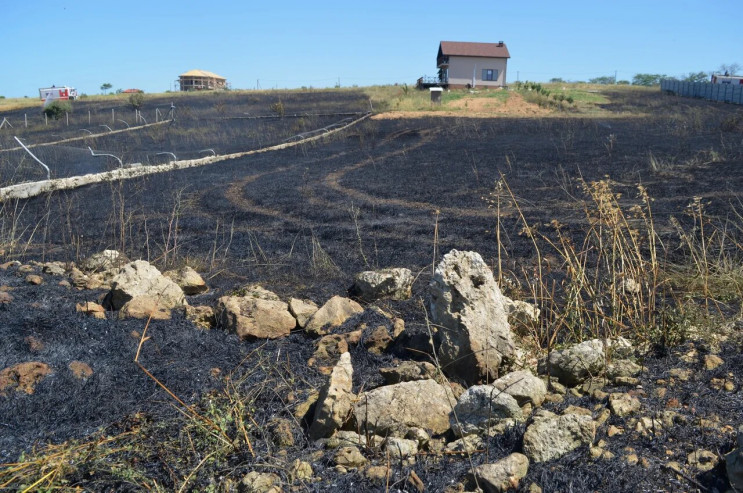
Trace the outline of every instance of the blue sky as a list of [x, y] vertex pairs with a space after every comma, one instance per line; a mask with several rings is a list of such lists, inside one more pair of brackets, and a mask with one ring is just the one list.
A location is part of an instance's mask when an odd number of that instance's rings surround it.
[[546, 81], [554, 77], [577, 81], [608, 75], [630, 80], [635, 73], [658, 73], [677, 76], [692, 72], [716, 70], [721, 64], [743, 63], [743, 43], [740, 20], [740, 0], [667, 0], [519, 1], [472, 0], [465, 2], [431, 0], [427, 1], [260, 1], [219, 0], [210, 2], [121, 0], [116, 2], [25, 0], [2, 0], [1, 16], [3, 55], [0, 70], [0, 94], [9, 97], [38, 97], [38, 88], [54, 84], [73, 86], [88, 94], [101, 93], [100, 86], [107, 81], [116, 89], [139, 88], [151, 93], [170, 90], [179, 74], [192, 69], [209, 70], [225, 77], [234, 89], [320, 87], [404, 83], [413, 84], [421, 75], [436, 75], [435, 59], [439, 41], [506, 42], [512, 57], [508, 67], [508, 80]]

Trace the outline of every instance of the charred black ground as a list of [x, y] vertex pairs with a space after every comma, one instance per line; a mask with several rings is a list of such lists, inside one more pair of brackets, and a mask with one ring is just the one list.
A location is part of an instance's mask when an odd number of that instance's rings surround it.
[[[8, 259], [76, 261], [105, 248], [122, 249], [130, 258], [146, 258], [163, 269], [189, 264], [201, 271], [213, 290], [191, 302], [204, 305], [248, 283], [257, 282], [285, 297], [305, 297], [321, 303], [336, 294], [345, 294], [355, 273], [377, 267], [409, 267], [417, 274], [412, 301], [381, 303], [385, 309], [405, 319], [409, 338], [389, 356], [377, 357], [360, 348], [352, 352], [355, 391], [381, 384], [378, 367], [391, 365], [393, 358], [426, 357], [404, 350], [426, 340], [422, 303], [433, 260], [453, 248], [478, 251], [490, 264], [496, 262], [495, 215], [485, 200], [501, 176], [507, 181], [529, 223], [545, 227], [555, 218], [580, 239], [583, 214], [579, 206], [581, 181], [608, 180], [626, 204], [634, 203], [636, 184], [647, 187], [659, 229], [668, 241], [676, 241], [670, 217], [691, 224], [685, 209], [695, 195], [704, 198], [711, 218], [722, 220], [735, 212], [743, 179], [743, 133], [727, 124], [740, 108], [645, 93], [626, 99], [620, 92], [610, 97], [613, 117], [599, 118], [583, 116], [535, 119], [418, 118], [369, 120], [320, 142], [203, 167], [66, 191], [2, 205], [6, 224], [16, 224], [19, 235]], [[166, 443], [178, 434], [180, 416], [172, 400], [132, 362], [144, 322], [91, 319], [75, 312], [74, 303], [96, 299], [103, 292], [70, 290], [56, 284], [59, 279], [47, 275], [43, 286], [28, 286], [13, 268], [0, 272], [0, 285], [11, 286], [14, 302], [0, 306], [0, 369], [31, 359], [46, 361], [55, 371], [30, 395], [18, 393], [0, 399], [0, 462], [10, 462], [37, 444], [83, 438], [101, 427], [108, 433], [137, 428], [148, 443]], [[280, 455], [263, 431], [275, 417], [291, 418], [290, 400], [303, 398], [327, 378], [305, 364], [313, 351], [311, 338], [299, 333], [271, 343], [244, 343], [218, 329], [204, 332], [177, 315], [173, 321], [152, 323], [140, 362], [180, 397], [206, 414], [210, 395], [223, 393], [226, 373], [235, 376], [244, 392], [254, 393], [255, 457], [242, 448], [192, 484], [200, 490], [224, 477], [239, 477], [253, 469], [271, 471], [284, 476], [291, 461], [318, 452], [313, 466], [321, 482], [302, 484], [305, 491], [385, 491], [358, 473], [339, 474], [333, 470], [332, 455], [297, 432], [295, 444]], [[646, 409], [675, 410], [686, 419], [672, 429], [647, 436], [630, 431], [606, 440], [615, 459], [592, 461], [584, 448], [547, 464], [532, 464], [522, 489], [534, 481], [547, 491], [723, 491], [726, 486], [722, 466], [702, 475], [682, 479], [664, 466], [672, 459], [684, 463], [687, 455], [700, 447], [722, 455], [732, 449], [734, 436], [727, 428], [743, 423], [743, 361], [739, 342], [722, 345], [723, 366], [709, 372], [678, 358], [691, 347], [670, 348], [664, 353], [649, 353], [644, 362], [641, 399]], [[331, 117], [265, 122], [223, 119], [206, 125], [207, 118], [269, 113], [274, 95], [247, 100], [204, 96], [179, 105], [183, 122], [140, 136], [108, 137], [97, 143], [103, 149], [150, 152], [158, 139], [180, 153], [196, 151], [214, 141], [220, 153], [270, 145], [312, 126], [333, 122]], [[434, 492], [463, 479], [471, 464], [461, 457], [421, 457], [413, 468], [394, 463], [389, 488], [412, 491], [406, 479], [412, 469]], [[338, 113], [364, 110], [368, 100], [361, 94], [317, 93], [282, 98], [287, 112], [325, 110]], [[502, 211], [508, 269], [518, 276], [534, 265], [534, 253], [513, 207]], [[198, 462], [177, 466], [173, 451], [154, 448], [145, 470], [167, 488], [182, 480]], [[70, 481], [98, 491], [134, 491], [133, 483], [111, 475], [80, 471]], [[514, 429], [471, 458], [475, 465], [520, 449], [523, 429]], [[669, 386], [666, 399], [652, 394], [673, 367], [692, 369], [692, 379]], [[87, 381], [75, 379], [67, 367], [72, 360], [86, 361], [95, 372]], [[563, 403], [544, 406], [556, 412], [572, 404], [592, 409], [598, 402], [568, 394]], [[732, 393], [711, 389], [710, 378], [729, 378], [739, 389]], [[627, 465], [625, 447], [648, 459], [647, 467]], [[43, 349], [32, 351], [26, 337], [41, 339]], [[26, 137], [51, 140], [42, 128]], [[610, 423], [627, 428], [623, 418], [612, 417]], [[706, 432], [701, 419], [716, 423]], [[59, 157], [77, 153], [61, 149]]]

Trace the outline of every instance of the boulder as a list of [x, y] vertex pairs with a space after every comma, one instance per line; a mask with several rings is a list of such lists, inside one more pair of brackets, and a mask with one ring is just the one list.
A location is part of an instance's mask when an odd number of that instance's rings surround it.
[[470, 384], [497, 378], [501, 363], [514, 355], [515, 347], [507, 317], [504, 297], [495, 281], [492, 273], [478, 253], [453, 250], [446, 255], [436, 269], [433, 279], [429, 286], [429, 303], [433, 323], [437, 325], [436, 341], [440, 361], [445, 372], [463, 379]]
[[318, 310], [317, 310], [307, 322], [305, 330], [311, 334], [316, 335], [324, 335], [328, 333], [328, 330], [341, 325], [349, 318], [364, 311], [363, 307], [356, 302], [352, 300], [338, 296], [334, 296], [329, 300]]
[[536, 407], [541, 405], [545, 398], [547, 391], [546, 386], [543, 380], [535, 376], [530, 372], [526, 370], [522, 370], [509, 373], [495, 381], [492, 385], [498, 389], [514, 397], [520, 406], [524, 406], [528, 403]]
[[376, 271], [367, 271], [357, 274], [350, 292], [352, 296], [368, 302], [386, 298], [390, 298], [396, 300], [405, 300], [410, 298], [412, 285], [414, 278], [411, 271], [405, 268], [390, 268]]
[[450, 423], [455, 435], [460, 437], [472, 434], [485, 434], [495, 429], [500, 431], [499, 424], [504, 421], [509, 424], [513, 424], [524, 419], [523, 413], [518, 403], [514, 397], [492, 385], [477, 385], [469, 388], [461, 395], [450, 417]]
[[290, 332], [296, 325], [296, 319], [289, 313], [287, 304], [273, 297], [261, 292], [260, 297], [251, 292], [243, 296], [226, 296], [219, 298], [216, 309], [216, 318], [219, 325], [229, 332], [234, 332], [242, 339], [274, 339], [288, 336]]
[[318, 311], [318, 306], [313, 302], [309, 300], [302, 300], [295, 298], [291, 298], [289, 301], [289, 311], [295, 318], [299, 327], [304, 329], [309, 319]]
[[346, 352], [341, 355], [337, 365], [333, 368], [329, 380], [321, 390], [316, 404], [314, 418], [309, 429], [309, 434], [312, 439], [326, 438], [332, 435], [336, 430], [340, 429], [349, 418], [355, 396], [352, 392], [352, 379], [353, 371], [350, 354]]
[[164, 272], [163, 275], [167, 277], [177, 284], [183, 291], [187, 295], [196, 295], [208, 291], [208, 287], [202, 277], [192, 268], [188, 266], [186, 266], [178, 270], [173, 270]]
[[595, 436], [595, 424], [590, 416], [571, 414], [559, 416], [546, 412], [542, 412], [527, 429], [523, 438], [523, 451], [533, 462], [543, 462], [556, 459], [581, 446], [592, 444]]
[[129, 301], [138, 296], [148, 296], [156, 299], [159, 306], [170, 309], [185, 305], [186, 300], [182, 289], [171, 280], [161, 274], [159, 270], [144, 260], [138, 260], [127, 264], [121, 268], [111, 281], [111, 289], [106, 299], [112, 309], [119, 310]]
[[365, 434], [372, 433], [383, 436], [395, 436], [404, 437], [411, 428], [422, 428], [436, 434], [445, 433], [449, 428], [449, 414], [455, 401], [452, 391], [433, 380], [429, 379], [401, 383], [377, 388], [361, 394], [354, 406], [354, 414], [358, 430]]
[[480, 465], [467, 475], [467, 482], [473, 486], [478, 484], [484, 493], [501, 493], [517, 489], [521, 479], [525, 477], [528, 471], [529, 459], [524, 455], [520, 453], [513, 453], [508, 456], [494, 463]]
[[49, 275], [60, 276], [65, 276], [66, 272], [65, 264], [61, 262], [46, 262], [42, 268], [42, 272]]

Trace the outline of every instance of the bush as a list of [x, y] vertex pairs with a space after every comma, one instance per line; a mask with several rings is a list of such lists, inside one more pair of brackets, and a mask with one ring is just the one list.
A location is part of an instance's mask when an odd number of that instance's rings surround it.
[[142, 105], [144, 101], [144, 94], [140, 92], [136, 92], [138, 93], [131, 93], [128, 99], [130, 105], [135, 109], [139, 109]]
[[279, 101], [270, 105], [270, 110], [278, 116], [283, 117], [285, 113], [285, 109], [283, 104], [279, 99]]
[[72, 110], [71, 104], [67, 101], [54, 101], [43, 109], [43, 113], [48, 117], [57, 120], [63, 117], [66, 113], [70, 113]]

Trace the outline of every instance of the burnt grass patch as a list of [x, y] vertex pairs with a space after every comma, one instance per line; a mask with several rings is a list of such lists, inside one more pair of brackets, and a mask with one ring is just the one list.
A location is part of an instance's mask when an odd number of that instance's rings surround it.
[[[743, 174], [743, 133], [724, 125], [740, 108], [644, 93], [633, 97], [610, 93], [607, 117], [565, 116], [536, 119], [434, 117], [390, 120], [370, 119], [321, 141], [206, 166], [60, 192], [3, 204], [4, 257], [26, 261], [77, 261], [108, 247], [151, 262], [163, 270], [190, 264], [206, 278], [211, 290], [189, 301], [205, 305], [254, 281], [282, 296], [307, 298], [321, 304], [335, 294], [345, 295], [355, 273], [373, 268], [408, 267], [416, 274], [412, 301], [378, 303], [382, 308], [406, 320], [406, 337], [386, 356], [371, 355], [361, 345], [352, 350], [355, 392], [382, 384], [378, 369], [398, 359], [427, 359], [420, 351], [428, 337], [422, 300], [435, 262], [451, 249], [478, 251], [495, 269], [498, 255], [495, 229], [500, 226], [504, 268], [515, 283], [506, 289], [517, 298], [529, 299], [525, 287], [540, 263], [519, 215], [549, 236], [555, 219], [579, 246], [585, 237], [584, 183], [608, 181], [624, 206], [635, 204], [638, 183], [648, 191], [659, 237], [669, 245], [682, 245], [674, 221], [691, 231], [699, 226], [689, 208], [695, 196], [704, 201], [706, 224], [724, 225], [738, 215]], [[165, 489], [216, 490], [252, 471], [273, 472], [300, 491], [414, 491], [408, 479], [413, 471], [431, 491], [440, 491], [462, 480], [471, 467], [521, 450], [522, 426], [488, 440], [470, 459], [459, 455], [421, 455], [414, 466], [390, 463], [389, 480], [380, 485], [356, 470], [343, 474], [334, 469], [333, 452], [309, 440], [292, 409], [327, 379], [317, 368], [307, 366], [314, 340], [299, 332], [279, 341], [246, 343], [220, 330], [197, 330], [182, 316], [149, 323], [140, 363], [208, 423], [195, 418], [132, 362], [146, 322], [127, 320], [93, 320], [75, 312], [74, 303], [96, 300], [104, 292], [68, 290], [46, 274], [42, 286], [29, 286], [13, 267], [0, 272], [0, 285], [12, 287], [13, 304], [0, 304], [0, 369], [37, 358], [55, 369], [32, 393], [0, 397], [0, 463], [11, 463], [48, 443], [82, 447], [113, 436], [110, 454], [64, 470], [65, 485], [99, 491], [137, 491], [156, 484]], [[646, 352], [639, 387], [606, 387], [606, 391], [633, 391], [643, 403], [643, 415], [672, 409], [679, 417], [671, 428], [636, 432], [628, 419], [612, 416], [607, 423], [625, 431], [608, 438], [606, 425], [598, 429], [596, 440], [605, 440], [613, 458], [592, 459], [584, 447], [549, 463], [531, 464], [520, 490], [535, 482], [545, 491], [723, 491], [728, 487], [722, 463], [707, 473], [679, 474], [667, 466], [672, 460], [685, 465], [688, 454], [702, 448], [722, 456], [734, 447], [734, 429], [743, 421], [739, 299], [734, 294], [718, 305], [729, 340], [718, 349], [724, 364], [712, 371], [679, 358], [691, 350], [710, 351], [707, 341], [695, 339]], [[267, 113], [276, 96], [268, 93], [246, 103], [237, 95], [191, 97], [177, 104], [184, 122], [152, 134], [100, 137], [100, 147], [131, 153], [151, 151], [158, 138], [187, 154], [214, 140], [219, 153], [267, 146], [327, 120], [309, 120], [300, 128], [290, 119], [260, 123], [222, 118], [231, 104], [244, 113]], [[280, 95], [287, 109], [320, 113], [360, 111], [368, 103], [361, 93]], [[298, 422], [291, 445], [277, 447], [270, 431], [276, 417]], [[568, 392], [562, 402], [543, 405], [556, 413], [573, 404], [597, 412], [602, 400]], [[317, 481], [294, 481], [288, 472], [295, 459], [311, 461]], [[503, 198], [500, 219], [495, 216], [492, 191], [502, 178], [514, 195]], [[74, 360], [88, 362], [94, 373], [85, 380], [76, 379], [67, 365]], [[553, 250], [543, 257], [545, 276], [563, 279]], [[711, 388], [711, 378], [733, 381], [734, 392]], [[669, 260], [687, 258], [684, 246], [668, 247]], [[674, 379], [669, 372], [677, 368], [692, 370], [689, 380]], [[365, 456], [389, 464], [381, 451], [366, 447]], [[34, 129], [33, 137], [48, 140], [48, 130]], [[632, 452], [642, 461], [634, 466], [626, 460]], [[29, 345], [29, 336], [42, 341], [41, 348]], [[730, 238], [740, 241], [740, 230], [730, 229]]]

